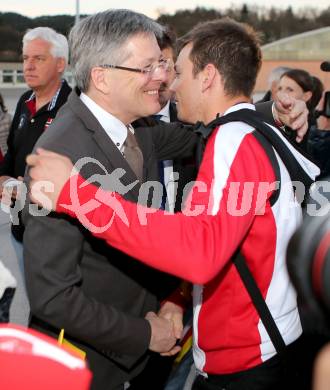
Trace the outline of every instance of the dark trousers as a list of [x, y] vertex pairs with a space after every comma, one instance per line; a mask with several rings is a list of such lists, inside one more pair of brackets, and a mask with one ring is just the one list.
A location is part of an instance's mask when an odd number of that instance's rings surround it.
[[208, 375], [208, 379], [200, 375], [195, 380], [192, 390], [291, 390], [295, 389], [304, 390], [310, 390], [310, 385], [306, 375], [310, 374], [304, 371], [303, 365], [304, 353], [303, 341], [299, 339], [287, 347], [286, 352], [281, 356], [277, 355], [258, 366], [248, 370], [231, 374], [219, 375]]

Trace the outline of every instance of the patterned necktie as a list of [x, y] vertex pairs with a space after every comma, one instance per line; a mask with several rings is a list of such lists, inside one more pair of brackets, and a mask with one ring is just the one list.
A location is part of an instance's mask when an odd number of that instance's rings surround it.
[[160, 122], [161, 119], [163, 115], [157, 114], [151, 116], [158, 122]]
[[123, 154], [126, 160], [134, 172], [139, 181], [142, 182], [143, 176], [143, 155], [141, 150], [136, 140], [135, 135], [131, 132], [129, 128], [128, 127], [127, 133], [127, 137], [124, 143], [124, 152]]

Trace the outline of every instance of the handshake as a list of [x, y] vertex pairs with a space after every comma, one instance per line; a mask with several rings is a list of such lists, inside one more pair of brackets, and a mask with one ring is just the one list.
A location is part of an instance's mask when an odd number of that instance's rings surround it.
[[183, 309], [179, 306], [171, 302], [166, 302], [157, 314], [153, 312], [148, 312], [145, 318], [149, 323], [151, 327], [151, 338], [149, 348], [151, 351], [158, 352], [163, 356], [172, 356], [176, 354], [180, 351], [181, 347], [176, 344], [177, 340], [181, 339], [183, 328]]

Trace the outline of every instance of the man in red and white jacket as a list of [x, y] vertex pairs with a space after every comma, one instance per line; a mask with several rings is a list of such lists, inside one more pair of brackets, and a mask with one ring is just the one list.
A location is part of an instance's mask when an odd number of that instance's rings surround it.
[[[194, 359], [199, 374], [192, 389], [280, 389], [299, 388], [293, 363], [299, 354], [299, 338], [302, 332], [295, 294], [286, 270], [285, 253], [288, 240], [302, 219], [301, 207], [296, 198], [285, 162], [276, 154], [281, 182], [277, 201], [273, 204], [271, 200], [277, 178], [272, 164], [264, 148], [254, 136], [252, 127], [242, 122], [232, 122], [216, 128], [208, 140], [196, 183], [191, 192], [182, 213], [172, 214], [125, 201], [117, 194], [107, 192], [91, 184], [86, 184], [81, 176], [75, 174], [67, 181], [72, 165], [67, 158], [45, 151], [39, 151], [39, 156], [29, 157], [32, 192], [32, 199], [45, 206], [51, 207], [43, 190], [33, 186], [35, 180], [52, 180], [55, 184], [55, 191], [49, 196], [57, 212], [64, 212], [76, 217], [97, 236], [103, 238], [110, 244], [149, 265], [194, 283], [193, 293], [194, 311]], [[184, 121], [210, 123], [218, 114], [223, 115], [243, 108], [255, 110], [250, 98], [261, 62], [261, 53], [255, 34], [250, 28], [230, 20], [202, 23], [181, 39], [181, 49], [176, 65], [176, 79], [172, 86], [176, 96], [179, 118]], [[278, 355], [232, 261], [232, 257], [239, 247], [287, 346], [287, 353]], [[276, 128], [269, 128], [281, 137], [300, 166], [313, 180], [318, 173], [318, 168], [298, 152]], [[174, 320], [182, 310], [176, 305], [168, 304]], [[91, 199], [96, 207], [91, 210], [93, 204], [83, 208]], [[73, 187], [77, 195], [74, 200], [71, 195]]]

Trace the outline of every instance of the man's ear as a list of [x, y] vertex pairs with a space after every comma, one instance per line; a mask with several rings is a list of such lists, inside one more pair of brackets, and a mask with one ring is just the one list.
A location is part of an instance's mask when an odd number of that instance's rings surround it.
[[63, 57], [59, 57], [58, 59], [57, 57], [57, 69], [58, 73], [62, 74], [65, 70], [66, 66], [66, 61]]
[[99, 67], [93, 67], [91, 71], [91, 81], [95, 88], [99, 91], [106, 94], [110, 91], [109, 85], [109, 81], [106, 76], [106, 69]]
[[213, 64], [207, 64], [203, 70], [202, 73], [202, 80], [201, 78], [202, 84], [202, 92], [204, 92], [211, 87], [215, 79], [217, 70]]

